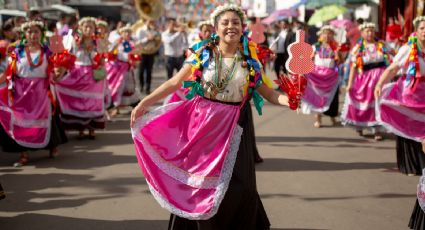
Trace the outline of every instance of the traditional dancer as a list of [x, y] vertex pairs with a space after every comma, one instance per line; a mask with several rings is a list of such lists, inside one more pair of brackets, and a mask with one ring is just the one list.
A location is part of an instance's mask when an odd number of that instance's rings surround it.
[[[118, 112], [119, 106], [124, 105], [123, 100], [124, 96], [128, 97], [132, 95], [125, 94], [125, 88], [126, 82], [131, 80], [127, 78], [133, 78], [132, 80], [134, 81], [134, 69], [138, 56], [131, 53], [134, 47], [134, 43], [131, 37], [132, 30], [130, 26], [126, 26], [119, 29], [120, 37], [111, 45], [113, 46], [112, 51], [113, 56], [109, 60], [105, 65], [107, 73], [107, 81], [109, 89], [112, 99], [112, 107], [113, 107], [110, 111], [113, 113]], [[135, 87], [135, 84], [133, 84], [133, 88]], [[133, 94], [135, 90], [133, 89]]]
[[63, 143], [67, 140], [64, 131], [60, 126], [59, 120], [56, 116], [52, 115], [54, 104], [51, 95], [49, 83], [61, 77], [66, 72], [64, 68], [54, 67], [50, 57], [51, 52], [44, 42], [44, 36], [45, 28], [43, 22], [39, 21], [30, 21], [21, 25], [21, 30], [23, 34], [23, 39], [13, 46], [9, 47], [9, 60], [6, 72], [6, 77], [1, 78], [7, 82], [0, 87], [1, 100], [0, 98], [0, 144], [4, 152], [21, 152], [19, 161], [14, 164], [15, 168], [28, 164], [28, 150], [46, 149], [50, 150], [49, 157], [56, 157], [58, 154], [58, 145]]
[[[385, 128], [397, 135], [397, 163], [401, 172], [410, 175], [421, 175], [423, 167], [425, 169], [425, 156], [421, 149], [421, 143], [425, 138], [425, 76], [425, 60], [423, 55], [425, 44], [425, 17], [419, 17], [413, 22], [416, 30], [409, 38], [408, 44], [401, 47], [392, 64], [383, 74], [376, 86], [375, 93], [376, 97], [382, 96], [378, 102], [377, 111], [378, 119]], [[404, 75], [395, 82], [384, 85], [388, 80], [393, 78], [396, 74], [401, 72]]]
[[[288, 98], [271, 89], [262, 83], [261, 66], [256, 58], [255, 44], [248, 43], [247, 37], [242, 33], [245, 20], [244, 12], [237, 5], [225, 5], [217, 8], [211, 16], [218, 35], [216, 39], [206, 44], [189, 58], [189, 62], [172, 78], [142, 100], [132, 113], [131, 117], [133, 138], [135, 142], [138, 160], [153, 195], [162, 206], [172, 212], [168, 229], [269, 229], [270, 224], [256, 189], [255, 173], [252, 149], [248, 139], [251, 135], [247, 129], [249, 108], [248, 98], [253, 98], [256, 108], [261, 112], [262, 99], [260, 94], [273, 104], [288, 106]], [[169, 104], [144, 115], [149, 107], [169, 94], [179, 89], [183, 81], [186, 86], [192, 86], [188, 96], [191, 100]]]
[[99, 19], [97, 19], [96, 22], [96, 37], [100, 39], [108, 39], [109, 35], [109, 31], [108, 24], [106, 21]]
[[[6, 60], [7, 54], [7, 49], [9, 42], [5, 40], [0, 40], [0, 82], [4, 82], [2, 83], [0, 83], [0, 97], [2, 97], [2, 93], [2, 89], [5, 90], [5, 79], [6, 77], [5, 72], [7, 65], [7, 58]], [[5, 198], [5, 194], [2, 186], [0, 182], [0, 199], [4, 199]], [[1, 99], [0, 100], [7, 101], [6, 95], [3, 95], [5, 97]]]
[[[416, 31], [409, 38], [408, 44], [401, 47], [390, 67], [386, 69], [376, 86], [375, 91], [375, 97], [379, 98], [377, 105], [378, 120], [390, 131], [397, 135], [397, 163], [402, 173], [422, 175], [422, 170], [425, 166], [425, 103], [424, 99], [425, 95], [425, 60], [423, 55], [425, 46], [425, 17], [421, 16], [414, 19], [413, 23]], [[417, 200], [408, 226], [412, 229], [421, 230], [425, 228], [425, 215]], [[389, 80], [395, 76], [400, 70], [403, 75], [395, 83], [384, 84]]]
[[359, 135], [363, 135], [363, 128], [372, 128], [375, 134], [375, 140], [382, 140], [381, 132], [383, 131], [376, 118], [375, 107], [375, 99], [373, 93], [373, 91], [380, 77], [389, 63], [389, 55], [387, 49], [382, 41], [375, 40], [375, 24], [371, 23], [365, 23], [359, 26], [362, 33], [362, 37], [352, 51], [352, 65], [346, 89], [347, 91], [341, 117], [342, 125], [350, 125], [355, 127]]
[[340, 61], [340, 55], [338, 50], [339, 46], [334, 37], [336, 32], [334, 27], [328, 25], [323, 27], [318, 31], [319, 41], [313, 47], [315, 51], [314, 55], [315, 69], [314, 71], [306, 76], [308, 82], [307, 87], [302, 98], [301, 111], [306, 114], [316, 113], [315, 116], [316, 120], [313, 127], [320, 128], [321, 126], [321, 115], [322, 113], [331, 117], [332, 125], [336, 125], [336, 117], [338, 114], [338, 95], [340, 78], [339, 77], [337, 67]]
[[102, 52], [107, 51], [107, 44], [103, 44], [95, 40], [96, 19], [91, 17], [83, 17], [79, 22], [80, 35], [76, 37], [72, 47], [72, 52], [77, 58], [75, 66], [65, 77], [55, 84], [56, 95], [60, 105], [61, 113], [61, 119], [68, 129], [75, 129], [79, 130], [79, 139], [83, 138], [85, 129], [89, 129], [89, 139], [95, 139], [95, 129], [102, 129], [106, 126], [104, 117], [105, 111], [105, 93], [106, 83], [104, 79], [107, 75], [103, 65], [104, 60]]

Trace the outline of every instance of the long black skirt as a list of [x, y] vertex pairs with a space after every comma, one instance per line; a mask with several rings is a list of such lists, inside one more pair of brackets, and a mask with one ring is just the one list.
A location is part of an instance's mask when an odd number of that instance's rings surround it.
[[0, 200], [5, 198], [5, 193], [1, 184], [0, 182]]
[[105, 127], [105, 118], [103, 115], [98, 117], [88, 118], [83, 118], [75, 116], [63, 114], [61, 114], [60, 117], [64, 126], [66, 130], [75, 130], [82, 131], [87, 129], [89, 130], [104, 129]]
[[254, 163], [253, 142], [255, 142], [254, 136], [251, 132], [254, 130], [250, 127], [250, 115], [252, 119], [252, 113], [250, 104], [246, 103], [242, 109], [238, 124], [243, 128], [243, 132], [231, 180], [230, 179], [229, 187], [221, 204], [216, 215], [207, 220], [190, 220], [171, 214], [168, 229], [171, 230], [224, 230], [228, 229], [235, 230], [261, 230], [270, 229], [270, 223], [256, 188], [256, 180]]
[[246, 131], [252, 135], [251, 139], [250, 140], [252, 146], [252, 150], [254, 155], [254, 160], [257, 164], [258, 163], [263, 161], [259, 153], [256, 142], [255, 135], [255, 131], [253, 117], [251, 106], [247, 106], [249, 107], [248, 110], [249, 110], [247, 115], [248, 117], [248, 124], [246, 128], [247, 129]]
[[421, 208], [418, 202], [418, 200], [416, 200], [414, 208], [408, 225], [410, 229], [419, 230], [425, 230], [425, 216], [424, 212]]
[[337, 89], [332, 101], [328, 110], [323, 113], [324, 115], [332, 117], [336, 117], [338, 116], [339, 108], [339, 88]]
[[[46, 147], [40, 149], [45, 149], [49, 150], [54, 148], [61, 144], [63, 144], [68, 141], [62, 124], [57, 114], [51, 118], [51, 132], [49, 142]], [[20, 145], [13, 139], [7, 134], [2, 125], [0, 125], [0, 145], [2, 148], [3, 152], [18, 153], [29, 151], [40, 150], [36, 148], [30, 148]]]
[[413, 140], [398, 136], [397, 135], [396, 142], [397, 165], [401, 173], [405, 174], [409, 174], [422, 175], [422, 169], [425, 168], [425, 155], [422, 150], [422, 144]]

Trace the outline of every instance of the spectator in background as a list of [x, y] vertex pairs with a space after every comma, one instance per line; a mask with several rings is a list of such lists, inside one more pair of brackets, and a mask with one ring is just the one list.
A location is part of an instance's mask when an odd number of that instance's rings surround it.
[[14, 27], [13, 19], [9, 19], [1, 26], [0, 33], [0, 40], [6, 40], [9, 42], [13, 42], [17, 39], [17, 35], [14, 30], [15, 25]]
[[116, 25], [116, 26], [115, 30], [112, 30], [109, 35], [108, 40], [111, 43], [115, 42], [119, 37], [120, 39], [119, 29], [125, 26], [125, 22], [123, 21], [118, 21]]
[[50, 37], [58, 33], [57, 26], [56, 27], [57, 23], [56, 21], [51, 21], [49, 22], [48, 23], [47, 28], [46, 37]]
[[[147, 96], [151, 91], [151, 87], [152, 71], [154, 63], [154, 59], [157, 53], [149, 54], [143, 53], [141, 56], [141, 61], [139, 70], [140, 90], [143, 91], [144, 87], [146, 87], [146, 92]], [[148, 20], [144, 26], [139, 30], [137, 32], [136, 36], [137, 42], [143, 46], [150, 44], [160, 44], [161, 40], [161, 35], [156, 26], [156, 22], [152, 20]]]
[[77, 15], [69, 15], [66, 19], [65, 23], [62, 28], [59, 32], [60, 35], [67, 35], [69, 31], [69, 30], [76, 31], [78, 28], [78, 20], [76, 16]]
[[33, 20], [37, 20], [44, 21], [43, 17], [40, 11], [36, 10], [30, 10], [28, 14], [28, 20], [32, 21]]
[[19, 28], [19, 30], [16, 32], [20, 33], [20, 27], [26, 20], [25, 17], [22, 17], [19, 16], [15, 17], [11, 20], [13, 20], [13, 25], [18, 28]]
[[175, 19], [171, 18], [172, 19], [168, 19], [168, 27], [166, 31], [162, 33], [162, 39], [164, 46], [164, 54], [166, 59], [166, 63], [167, 77], [169, 80], [173, 75], [174, 68], [178, 71], [180, 70], [182, 66], [184, 61], [184, 57], [185, 47], [187, 47], [187, 35], [185, 26], [177, 23]]
[[389, 20], [389, 22], [387, 26], [386, 37], [386, 41], [389, 46], [395, 51], [396, 51], [403, 45], [402, 32], [402, 28], [398, 22], [399, 21], [397, 21], [390, 17]]
[[355, 25], [350, 28], [347, 32], [347, 37], [349, 38], [350, 42], [350, 47], [354, 47], [359, 39], [360, 39], [361, 35], [361, 33], [359, 29], [358, 28], [360, 24], [361, 26], [364, 22], [364, 19], [360, 18], [358, 20], [357, 18]]
[[67, 14], [62, 12], [63, 13], [60, 13], [59, 19], [56, 23], [56, 25], [57, 31], [61, 31], [63, 27], [67, 24], [67, 19], [68, 15]]
[[287, 73], [287, 71], [285, 65], [286, 61], [289, 57], [289, 55], [287, 51], [288, 46], [295, 41], [295, 35], [292, 31], [291, 26], [288, 20], [284, 20], [280, 21], [278, 25], [280, 30], [278, 33], [277, 37], [272, 43], [269, 48], [274, 51], [276, 55], [275, 64], [274, 62], [274, 67], [276, 74], [276, 76], [279, 76], [281, 72]]

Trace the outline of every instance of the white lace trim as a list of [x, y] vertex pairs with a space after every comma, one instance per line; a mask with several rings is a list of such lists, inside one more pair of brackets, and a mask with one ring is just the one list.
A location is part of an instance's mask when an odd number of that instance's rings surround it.
[[[319, 108], [314, 106], [306, 101], [304, 100], [302, 100], [301, 107], [301, 112], [304, 114], [310, 114], [313, 112], [317, 113], [321, 113], [326, 112], [329, 108], [333, 100], [336, 95], [337, 90], [339, 90], [339, 86], [340, 80], [338, 80], [334, 88], [331, 93], [327, 94], [332, 97], [329, 97], [327, 103], [323, 106]], [[322, 93], [318, 93], [315, 89], [312, 90], [319, 95], [325, 95], [325, 93], [321, 92]]]
[[50, 140], [51, 130], [51, 108], [50, 103], [48, 107], [49, 115], [47, 121], [47, 126], [42, 128], [46, 128], [47, 130], [46, 134], [42, 143], [34, 143], [16, 140], [15, 136], [14, 135], [14, 128], [13, 130], [14, 125], [18, 125], [20, 122], [17, 121], [12, 110], [9, 108], [4, 106], [0, 106], [0, 110], [10, 113], [11, 119], [10, 121], [9, 132], [5, 130], [12, 139], [16, 141], [19, 145], [29, 148], [42, 148], [46, 147]]
[[[168, 165], [161, 164], [161, 162], [155, 162], [155, 155], [151, 158], [159, 168], [173, 178], [185, 184], [195, 187], [199, 187], [208, 189], [216, 187], [216, 191], [214, 195], [214, 199], [213, 206], [209, 213], [190, 213], [182, 210], [176, 207], [162, 197], [163, 196], [153, 188], [147, 180], [149, 188], [153, 196], [162, 207], [174, 214], [185, 218], [195, 220], [208, 219], [215, 215], [228, 188], [229, 182], [230, 182], [240, 143], [243, 130], [243, 128], [236, 124], [234, 130], [228, 152], [226, 156], [220, 176], [215, 184], [209, 181], [205, 181], [203, 178], [197, 177], [191, 177], [186, 174], [181, 174], [181, 171], [173, 170], [176, 168], [169, 168]], [[183, 104], [184, 101], [169, 104], [159, 107], [153, 111], [146, 114], [137, 120], [131, 131], [133, 138], [138, 138], [144, 146], [146, 148], [140, 129], [164, 113], [174, 109]]]
[[[137, 139], [141, 142], [145, 150], [151, 159], [159, 169], [175, 179], [185, 184], [198, 188], [209, 189], [217, 187], [219, 183], [219, 177], [208, 177], [189, 173], [179, 168], [174, 165], [169, 163], [160, 156], [153, 148], [140, 132], [140, 129], [137, 129], [138, 131]], [[169, 110], [164, 108], [164, 110], [156, 111], [151, 112], [149, 117], [147, 117], [145, 121], [138, 124], [139, 128], [143, 127], [149, 122], [156, 119], [156, 118]], [[235, 139], [233, 137], [238, 134], [238, 130], [234, 128], [231, 140]], [[229, 143], [229, 151], [233, 142]]]
[[181, 217], [192, 220], [204, 220], [208, 219], [212, 217], [216, 214], [221, 203], [225, 195], [228, 188], [233, 171], [234, 163], [235, 163], [243, 129], [238, 125], [236, 125], [234, 134], [230, 148], [226, 157], [225, 161], [216, 191], [214, 195], [214, 199], [212, 207], [208, 213], [190, 213], [182, 210], [176, 207], [169, 202], [159, 193], [154, 189], [148, 181], [146, 181], [152, 194], [157, 201], [160, 205], [162, 207], [174, 214]]
[[169, 104], [171, 99], [174, 95], [174, 94], [178, 95], [181, 100], [183, 101], [187, 100], [183, 92], [179, 89], [180, 90], [174, 91], [176, 92], [168, 96], [164, 99], [163, 105]]
[[65, 88], [59, 85], [56, 85], [57, 92], [58, 91], [66, 95], [75, 97], [80, 98], [90, 98], [103, 99], [104, 97], [104, 92], [100, 93], [96, 93], [80, 91], [73, 90]]
[[418, 121], [425, 122], [425, 116], [422, 114], [415, 112], [412, 111], [404, 107], [402, 107], [398, 104], [392, 101], [386, 100], [384, 99], [390, 92], [395, 83], [392, 83], [387, 85], [383, 87], [381, 98], [376, 101], [377, 106], [376, 107], [376, 118], [379, 123], [385, 127], [388, 131], [393, 133], [396, 135], [409, 139], [419, 142], [421, 142], [424, 138], [424, 136], [420, 137], [415, 137], [408, 135], [401, 130], [398, 129], [391, 124], [387, 122], [382, 121], [380, 104], [383, 103], [387, 105], [392, 105], [397, 107], [398, 108], [391, 107], [406, 116], [410, 118]]
[[[61, 111], [63, 114], [70, 115], [77, 117], [86, 118], [90, 118], [103, 116], [105, 112], [105, 103], [103, 102], [104, 98], [104, 94], [102, 92], [102, 97], [98, 98], [99, 97], [90, 97], [80, 96], [79, 98], [93, 98], [97, 100], [102, 100], [102, 107], [100, 110], [96, 111], [82, 111], [64, 108], [61, 105]], [[79, 96], [72, 95], [76, 92], [69, 94], [66, 92], [70, 92], [61, 87], [57, 85], [55, 85], [56, 94], [57, 100], [58, 100], [60, 105], [66, 104], [60, 95], [62, 93], [66, 94], [66, 95], [78, 97]]]
[[[354, 107], [358, 109], [365, 110], [355, 106], [355, 105], [350, 102], [352, 102], [348, 94], [348, 92], [345, 98], [344, 103], [344, 104], [342, 109], [340, 118], [341, 120], [342, 125], [347, 126], [357, 126], [364, 127], [379, 126], [380, 124], [381, 123], [377, 121], [373, 122], [361, 122], [352, 120], [347, 118], [348, 112], [348, 108], [350, 104], [354, 106]], [[371, 108], [375, 107], [375, 104], [372, 104]]]

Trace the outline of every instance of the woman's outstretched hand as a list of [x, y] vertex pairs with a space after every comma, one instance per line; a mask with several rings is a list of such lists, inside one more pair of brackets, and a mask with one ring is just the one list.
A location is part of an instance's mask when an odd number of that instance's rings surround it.
[[376, 100], [377, 99], [381, 96], [382, 90], [382, 86], [378, 84], [378, 86], [377, 84], [374, 90], [374, 94]]
[[130, 125], [132, 129], [135, 123], [136, 119], [143, 115], [143, 114], [147, 112], [145, 107], [139, 103], [139, 104], [132, 110], [131, 115]]

